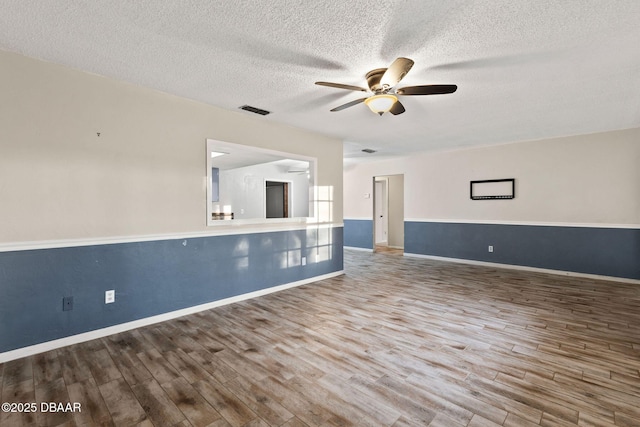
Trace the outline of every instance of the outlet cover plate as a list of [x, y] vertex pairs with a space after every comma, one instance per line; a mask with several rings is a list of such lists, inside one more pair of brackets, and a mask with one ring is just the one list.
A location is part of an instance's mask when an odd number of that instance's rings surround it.
[[109, 290], [105, 292], [105, 304], [115, 303], [115, 290]]
[[73, 297], [64, 297], [63, 300], [63, 306], [62, 310], [65, 311], [71, 311], [73, 308]]

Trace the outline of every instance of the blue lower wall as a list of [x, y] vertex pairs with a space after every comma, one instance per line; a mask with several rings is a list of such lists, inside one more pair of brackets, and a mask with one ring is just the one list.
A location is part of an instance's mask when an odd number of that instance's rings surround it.
[[344, 245], [348, 247], [356, 247], [360, 248], [373, 249], [373, 220], [366, 220], [344, 219]]
[[[156, 241], [8, 252], [0, 253], [0, 353], [11, 350], [218, 300], [342, 270], [343, 266], [343, 228], [337, 227]], [[104, 292], [111, 289], [116, 291], [116, 303], [105, 305]], [[73, 310], [62, 311], [62, 298], [73, 296]], [[307, 265], [301, 266], [301, 256], [307, 256]]]
[[[452, 223], [426, 222], [405, 222], [405, 252], [410, 253], [508, 264], [633, 279], [640, 279], [640, 229], [546, 226]], [[488, 245], [494, 245], [494, 253], [488, 253]]]

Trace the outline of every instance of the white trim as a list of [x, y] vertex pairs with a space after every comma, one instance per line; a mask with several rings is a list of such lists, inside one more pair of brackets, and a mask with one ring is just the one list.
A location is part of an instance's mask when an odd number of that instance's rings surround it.
[[304, 230], [318, 228], [335, 228], [344, 227], [343, 223], [307, 223], [303, 224], [282, 225], [269, 227], [257, 227], [237, 226], [226, 229], [215, 229], [215, 227], [203, 232], [193, 232], [147, 235], [105, 237], [101, 238], [71, 239], [44, 241], [35, 241], [4, 243], [0, 243], [0, 253], [5, 252], [46, 249], [77, 247], [112, 244], [146, 242], [152, 241], [173, 240], [231, 235], [253, 234], [260, 233], [284, 231]]
[[404, 252], [404, 256], [416, 258], [420, 258], [441, 261], [475, 265], [526, 271], [545, 273], [567, 276], [611, 281], [636, 284], [640, 284], [640, 280], [636, 279], [618, 277], [574, 272], [561, 270], [557, 270], [525, 266], [488, 262], [455, 258], [444, 257], [428, 255], [408, 253]]
[[491, 220], [450, 219], [436, 219], [414, 218], [405, 218], [404, 222], [418, 222], [441, 223], [453, 223], [476, 224], [516, 225], [535, 226], [569, 227], [602, 228], [640, 229], [640, 224], [618, 224], [596, 223], [576, 223], [554, 222], [513, 221]]
[[373, 249], [369, 248], [365, 248], [348, 246], [343, 246], [344, 249], [354, 250], [358, 251], [373, 252]]
[[9, 351], [0, 354], [0, 363], [2, 363], [83, 342], [100, 338], [157, 323], [222, 306], [258, 297], [299, 286], [335, 277], [344, 274], [344, 270], [338, 271], [256, 291], [183, 309], [157, 315], [96, 330], [38, 344]]
[[[403, 222], [416, 222], [439, 223], [453, 223], [476, 224], [514, 225], [537, 226], [570, 227], [599, 228], [640, 229], [640, 224], [619, 224], [597, 223], [579, 223], [557, 222], [514, 221], [496, 220], [450, 219], [439, 219], [417, 218], [405, 218]], [[342, 221], [349, 220], [361, 220], [372, 221], [372, 219], [368, 217], [344, 217]]]

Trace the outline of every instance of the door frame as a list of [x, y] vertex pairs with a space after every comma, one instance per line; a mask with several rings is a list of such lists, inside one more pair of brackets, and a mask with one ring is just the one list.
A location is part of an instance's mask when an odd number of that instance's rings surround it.
[[[404, 250], [404, 242], [405, 238], [404, 233], [405, 214], [404, 210], [405, 204], [405, 193], [404, 180], [405, 174], [402, 173], [398, 174], [375, 175], [372, 179], [373, 192], [372, 205], [372, 218], [373, 222], [372, 233], [372, 251], [376, 252], [376, 218], [377, 214], [376, 209], [376, 180], [386, 180], [385, 201], [386, 205], [387, 247], [394, 249], [400, 249]], [[402, 177], [401, 185], [396, 184], [391, 185], [391, 177]], [[391, 199], [399, 202], [393, 210], [390, 204]]]

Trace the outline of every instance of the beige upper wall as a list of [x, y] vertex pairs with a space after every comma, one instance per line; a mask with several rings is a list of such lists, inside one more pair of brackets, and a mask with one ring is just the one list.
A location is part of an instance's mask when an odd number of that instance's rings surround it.
[[[640, 128], [610, 132], [527, 142], [473, 149], [421, 154], [406, 158], [361, 164], [345, 168], [345, 218], [371, 218], [372, 212], [371, 202], [362, 196], [371, 192], [371, 177], [376, 175], [405, 174], [405, 219], [453, 220], [616, 225], [640, 225]], [[469, 200], [469, 181], [474, 180], [497, 179], [516, 178], [516, 198], [512, 200]]]
[[90, 74], [0, 51], [0, 200], [1, 206], [0, 243], [209, 231], [206, 226], [205, 169], [205, 146], [207, 138], [295, 153], [318, 158], [318, 185], [333, 188], [333, 222], [342, 222], [342, 141], [271, 123], [266, 118], [252, 117], [243, 112], [233, 112]]

